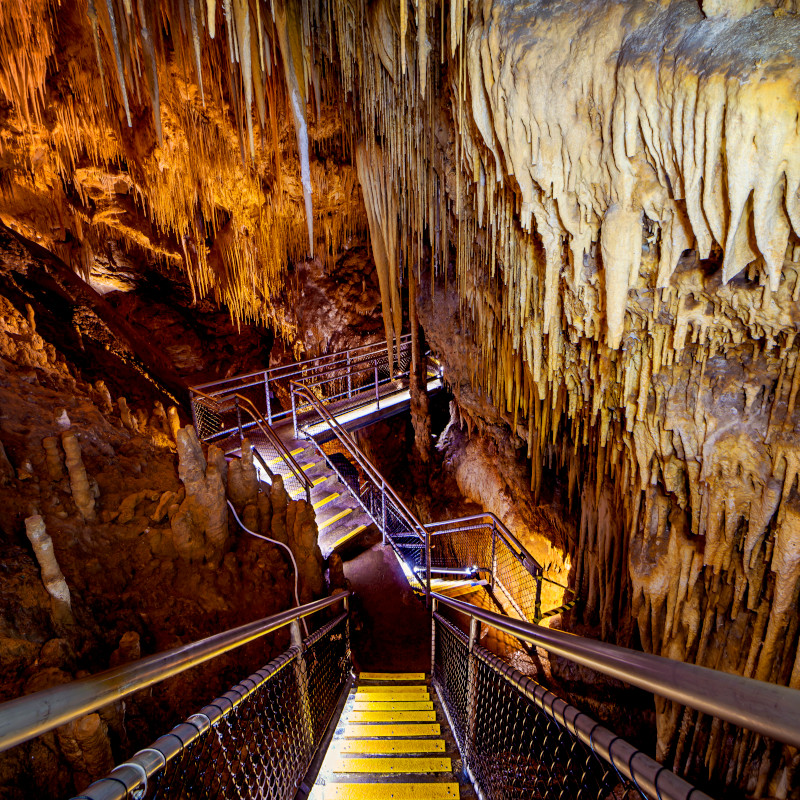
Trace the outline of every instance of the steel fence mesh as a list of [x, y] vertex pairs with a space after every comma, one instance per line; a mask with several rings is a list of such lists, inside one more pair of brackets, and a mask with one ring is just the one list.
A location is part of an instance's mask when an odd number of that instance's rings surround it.
[[[302, 651], [294, 647], [214, 701], [152, 745], [151, 749], [160, 752], [176, 752], [149, 781], [146, 793], [135, 795], [141, 800], [187, 800], [191, 798], [234, 798], [254, 800], [283, 800], [294, 796], [320, 743], [351, 669], [351, 658], [346, 613], [304, 640]], [[80, 798], [92, 798], [92, 786]], [[119, 798], [126, 796], [124, 786], [120, 784]]]
[[622, 777], [612, 765], [602, 760], [582, 741], [543, 710], [480, 655], [487, 652], [477, 645], [470, 656], [468, 637], [436, 614], [433, 677], [449, 715], [462, 756], [487, 800], [516, 800], [521, 797], [548, 800], [612, 800], [645, 797], [634, 784]]

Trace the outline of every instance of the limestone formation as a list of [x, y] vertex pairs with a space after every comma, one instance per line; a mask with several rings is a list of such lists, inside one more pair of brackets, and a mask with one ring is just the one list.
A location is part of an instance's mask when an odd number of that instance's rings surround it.
[[228, 546], [228, 510], [224, 482], [219, 467], [213, 463], [207, 463], [193, 427], [187, 426], [179, 431], [177, 440], [179, 463], [179, 475], [186, 491], [186, 495], [177, 513], [171, 516], [171, 525], [177, 550], [185, 559], [196, 560], [203, 557], [214, 565], [220, 562]]
[[117, 402], [122, 423], [127, 428], [132, 431], [136, 431], [138, 427], [137, 423], [128, 406], [126, 398], [120, 397]]
[[167, 411], [169, 428], [173, 439], [177, 442], [178, 437], [178, 433], [180, 429], [180, 421], [177, 408], [174, 406], [170, 406]]
[[255, 502], [258, 492], [258, 478], [253, 458], [252, 446], [248, 439], [243, 439], [241, 449], [241, 458], [232, 460], [229, 468], [228, 489], [230, 497], [237, 509], [243, 508], [247, 504]]
[[41, 578], [44, 585], [51, 598], [51, 609], [54, 622], [59, 625], [72, 624], [74, 620], [72, 612], [70, 591], [56, 558], [51, 537], [47, 533], [43, 518], [38, 514], [25, 519], [26, 533], [32, 546], [41, 571]]
[[114, 762], [106, 725], [97, 712], [80, 718], [57, 729], [57, 737], [62, 751], [72, 766], [75, 774], [75, 784], [80, 785], [87, 785], [103, 776], [113, 768]]
[[61, 437], [62, 444], [66, 457], [66, 466], [68, 473], [74, 502], [85, 520], [90, 521], [95, 520], [95, 500], [94, 493], [82, 461], [81, 448], [75, 433], [71, 431], [65, 431]]
[[45, 451], [45, 458], [49, 476], [52, 481], [60, 481], [64, 476], [64, 470], [58, 437], [50, 436], [44, 438], [42, 443]]

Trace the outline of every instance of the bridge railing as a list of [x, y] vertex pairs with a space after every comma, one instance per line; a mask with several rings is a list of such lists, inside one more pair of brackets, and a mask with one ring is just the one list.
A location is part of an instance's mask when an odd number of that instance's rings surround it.
[[[81, 800], [122, 800], [126, 798], [245, 797], [282, 798], [293, 797], [309, 766], [348, 681], [352, 666], [347, 605], [350, 592], [341, 593], [93, 676], [0, 704], [0, 751], [14, 746], [283, 627], [290, 626], [291, 644], [288, 650], [126, 761], [78, 796]], [[299, 622], [315, 613], [343, 601], [346, 609], [303, 640]]]
[[321, 447], [320, 452], [380, 530], [384, 541], [392, 546], [426, 594], [430, 593], [430, 577], [459, 578], [470, 577], [481, 581], [488, 603], [506, 613], [537, 622], [542, 618], [541, 604], [543, 572], [540, 566], [520, 542], [496, 516], [489, 513], [424, 525], [400, 498], [385, 478], [360, 449], [352, 437], [309, 386], [292, 382], [293, 402], [313, 411], [315, 416], [306, 414], [306, 430], [323, 421], [348, 454], [355, 469], [345, 471], [339, 461], [328, 456]]
[[[765, 738], [765, 747], [800, 746], [800, 690], [640, 652], [537, 625], [434, 593], [433, 604], [432, 679], [453, 728], [465, 766], [482, 800], [504, 800], [509, 797], [574, 798], [580, 799], [643, 797], [652, 800], [708, 800], [707, 795], [479, 645], [479, 632], [489, 627], [549, 654], [597, 672], [713, 718], [732, 740], [737, 729]], [[707, 763], [698, 765], [699, 780], [707, 780], [713, 771]]]
[[379, 397], [402, 386], [407, 386], [411, 356], [411, 337], [407, 333], [396, 342], [390, 363], [386, 342], [380, 342], [268, 369], [235, 376], [191, 387], [190, 391], [193, 419], [199, 438], [204, 441], [214, 441], [234, 432], [239, 425], [232, 399], [237, 395], [246, 397], [265, 417], [269, 425], [280, 425], [292, 420], [290, 383], [294, 380], [309, 386], [330, 405], [344, 408], [372, 402], [376, 393]]

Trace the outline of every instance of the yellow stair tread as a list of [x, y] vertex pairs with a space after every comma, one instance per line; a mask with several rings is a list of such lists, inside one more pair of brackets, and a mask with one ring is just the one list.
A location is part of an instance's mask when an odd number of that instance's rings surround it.
[[338, 759], [332, 771], [339, 773], [412, 774], [442, 772], [452, 772], [452, 764], [450, 757], [380, 757], [364, 758], [355, 757]]
[[[282, 456], [268, 460], [267, 465], [272, 466], [278, 464], [284, 461], [284, 457]], [[301, 447], [290, 452], [290, 456], [295, 456], [303, 452], [306, 449]]]
[[334, 549], [350, 539], [365, 529], [366, 529], [367, 525], [365, 524], [361, 524], [343, 536], [334, 543], [333, 548]]
[[340, 753], [353, 754], [370, 754], [375, 755], [397, 753], [418, 753], [445, 752], [446, 747], [444, 739], [404, 739], [362, 740], [354, 739], [352, 740], [342, 740], [338, 742], [337, 746]]
[[436, 714], [434, 710], [424, 710], [420, 711], [352, 711], [348, 716], [348, 722], [358, 723], [377, 722], [375, 723], [388, 722], [434, 722], [436, 718]]
[[380, 701], [373, 698], [368, 701], [362, 701], [356, 700], [353, 706], [352, 710], [356, 712], [375, 711], [406, 711], [433, 710], [433, 703], [429, 700], [396, 700]]
[[318, 525], [318, 530], [322, 530], [329, 527], [354, 511], [354, 508], [348, 508], [341, 511], [324, 522]]
[[388, 703], [409, 702], [430, 702], [432, 697], [427, 693], [388, 693], [357, 693], [354, 700], [356, 704], [372, 702]]
[[339, 492], [334, 492], [328, 496], [323, 499], [313, 503], [313, 507], [316, 511], [323, 506], [341, 496]]
[[424, 684], [418, 685], [395, 685], [357, 686], [356, 693], [357, 697], [363, 693], [376, 694], [389, 694], [393, 695], [405, 694], [422, 695], [429, 696], [429, 688]]
[[421, 672], [411, 673], [366, 672], [362, 672], [359, 676], [359, 680], [388, 681], [424, 681], [426, 678], [426, 674]]
[[330, 783], [325, 786], [324, 800], [448, 800], [460, 798], [460, 790], [458, 783], [384, 783], [380, 784], [358, 783]]
[[403, 724], [349, 724], [345, 726], [343, 738], [365, 738], [386, 737], [393, 738], [413, 736], [441, 736], [441, 726], [437, 723], [407, 723]]

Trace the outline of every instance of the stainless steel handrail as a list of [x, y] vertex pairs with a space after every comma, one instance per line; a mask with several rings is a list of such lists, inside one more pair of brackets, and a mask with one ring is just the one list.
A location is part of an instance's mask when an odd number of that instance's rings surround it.
[[290, 386], [292, 394], [302, 395], [325, 421], [356, 462], [373, 482], [380, 486], [383, 492], [390, 497], [405, 521], [425, 545], [426, 551], [426, 598], [430, 597], [430, 537], [425, 527], [397, 494], [388, 482], [372, 463], [363, 454], [349, 434], [330, 413], [309, 387], [295, 381], [291, 381]]
[[506, 543], [512, 551], [521, 556], [520, 561], [535, 578], [542, 574], [542, 567], [518, 539], [493, 512], [483, 512], [482, 514], [474, 515], [432, 523], [426, 523], [425, 528], [432, 531], [436, 528], [463, 526], [476, 522], [491, 526]]
[[[307, 367], [313, 364], [320, 364], [329, 369], [333, 364], [323, 362], [342, 357], [346, 359], [348, 354], [352, 358], [354, 354], [362, 355], [367, 352], [373, 351], [378, 354], [386, 353], [386, 340], [346, 350], [315, 357], [265, 370], [260, 370], [189, 387], [190, 391], [201, 394], [199, 390], [203, 390], [218, 386], [223, 386], [245, 379], [263, 375], [273, 378], [289, 377], [298, 367]], [[410, 342], [411, 334], [404, 334], [399, 338], [398, 342], [393, 349], [399, 349]]]
[[[437, 622], [459, 639], [469, 652], [469, 657], [482, 662], [496, 673], [502, 675], [515, 690], [527, 698], [543, 713], [591, 749], [594, 754], [612, 765], [619, 774], [634, 783], [640, 795], [659, 800], [711, 800], [710, 797], [588, 716], [543, 687], [476, 643], [468, 644], [471, 640], [434, 611], [434, 636]], [[464, 759], [466, 769], [476, 789], [481, 790], [467, 755]], [[442, 698], [441, 685], [434, 677], [434, 685], [447, 714], [447, 706]]]
[[0, 752], [10, 748], [166, 679], [299, 620], [349, 597], [351, 591], [343, 591], [329, 597], [184, 645], [63, 685], [44, 690], [0, 704]]
[[296, 479], [305, 490], [307, 502], [311, 504], [311, 492], [313, 488], [313, 483], [307, 474], [299, 465], [280, 437], [274, 432], [264, 417], [251, 400], [237, 393], [233, 396], [241, 403], [245, 403], [244, 409], [254, 420], [259, 429], [267, 438], [283, 459]]
[[636, 651], [535, 625], [488, 611], [458, 600], [433, 593], [434, 601], [554, 654], [665, 698], [787, 744], [800, 748], [800, 691], [786, 687]]

